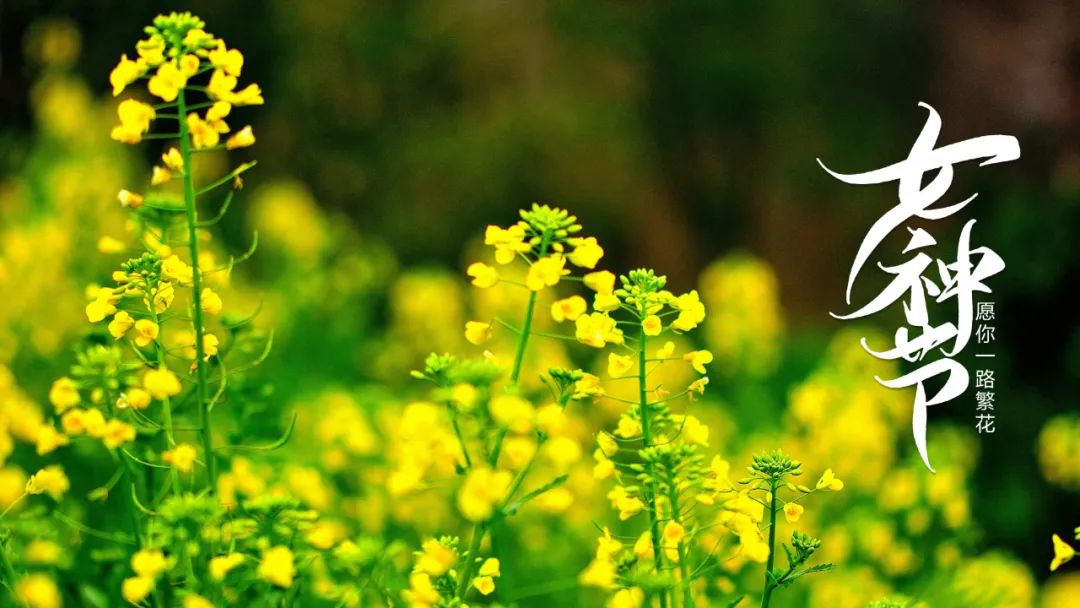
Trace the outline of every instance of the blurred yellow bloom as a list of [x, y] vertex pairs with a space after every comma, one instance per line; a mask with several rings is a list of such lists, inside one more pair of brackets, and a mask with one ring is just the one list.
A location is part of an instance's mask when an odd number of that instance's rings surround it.
[[163, 259], [161, 267], [162, 276], [185, 286], [193, 283], [193, 271], [192, 267], [183, 261], [175, 254]]
[[614, 378], [619, 378], [624, 376], [634, 367], [634, 359], [628, 355], [621, 355], [614, 353], [609, 353], [608, 360], [608, 366], [607, 370], [609, 375]]
[[162, 453], [162, 460], [182, 473], [189, 473], [193, 471], [197, 456], [197, 451], [195, 447], [186, 443], [179, 443], [173, 448]]
[[495, 247], [495, 258], [497, 263], [505, 265], [513, 261], [518, 254], [529, 251], [531, 246], [524, 242], [525, 232], [523, 225], [517, 224], [507, 229], [492, 225], [487, 227], [485, 234], [485, 244]]
[[582, 343], [597, 348], [602, 348], [608, 343], [620, 344], [624, 342], [622, 331], [618, 329], [614, 319], [603, 313], [592, 313], [580, 316], [576, 321], [576, 339]]
[[1052, 538], [1054, 557], [1050, 565], [1050, 571], [1056, 571], [1062, 565], [1068, 562], [1075, 556], [1076, 552], [1074, 548], [1063, 540], [1055, 533]]
[[150, 595], [156, 584], [154, 578], [139, 576], [125, 578], [121, 586], [121, 593], [124, 599], [133, 604], [141, 602]]
[[125, 250], [125, 246], [123, 242], [115, 238], [108, 236], [103, 236], [98, 240], [97, 247], [98, 251], [103, 254], [114, 254], [121, 253]]
[[251, 126], [245, 126], [227, 139], [225, 143], [226, 148], [230, 150], [253, 146], [257, 142]]
[[204, 121], [196, 112], [190, 112], [186, 118], [187, 126], [194, 148], [201, 149], [216, 146], [220, 140], [220, 134], [218, 130], [208, 122]]
[[221, 70], [226, 74], [230, 76], [236, 77], [240, 76], [244, 61], [244, 57], [240, 51], [236, 49], [227, 49], [224, 41], [218, 39], [216, 48], [208, 53], [207, 58], [213, 66]]
[[660, 334], [662, 330], [662, 323], [659, 317], [655, 315], [649, 315], [643, 320], [642, 325], [644, 332], [646, 336], [656, 336]]
[[231, 553], [223, 556], [216, 556], [210, 559], [209, 566], [209, 570], [212, 578], [216, 581], [222, 581], [230, 571], [242, 564], [244, 560], [243, 554], [237, 553]]
[[172, 179], [172, 175], [168, 169], [157, 166], [153, 166], [152, 171], [151, 184], [155, 186], [167, 183]]
[[76, 384], [71, 378], [66, 377], [62, 377], [53, 382], [49, 392], [49, 397], [50, 403], [54, 406], [56, 413], [61, 414], [68, 409], [78, 404], [81, 400]]
[[565, 258], [559, 254], [555, 254], [540, 259], [533, 263], [529, 268], [526, 278], [526, 286], [532, 291], [539, 291], [546, 287], [557, 285], [562, 276], [570, 273], [565, 268]]
[[183, 601], [183, 608], [214, 608], [213, 604], [208, 600], [202, 596], [194, 594], [190, 594], [185, 597]]
[[557, 322], [570, 321], [575, 321], [587, 311], [587, 302], [581, 296], [575, 295], [570, 297], [553, 302], [550, 309], [550, 313], [553, 320]]
[[495, 587], [493, 579], [488, 576], [479, 576], [473, 579], [473, 586], [483, 595], [489, 595], [494, 591]]
[[49, 425], [42, 425], [38, 430], [35, 439], [35, 447], [38, 455], [44, 455], [53, 451], [57, 448], [68, 444], [69, 440], [67, 436], [59, 432], [53, 427]]
[[60, 465], [50, 465], [41, 469], [29, 478], [25, 488], [26, 494], [37, 495], [46, 493], [59, 502], [70, 487], [70, 482], [63, 469]]
[[501, 576], [500, 565], [500, 561], [496, 558], [489, 558], [484, 561], [477, 573], [482, 576], [495, 577]]
[[154, 579], [168, 567], [168, 563], [163, 553], [160, 549], [144, 549], [135, 553], [130, 560], [133, 571], [139, 576]]
[[143, 377], [143, 386], [155, 399], [162, 399], [179, 394], [182, 388], [178, 378], [171, 370], [164, 368], [148, 370]]
[[296, 573], [293, 552], [285, 546], [276, 546], [265, 550], [257, 569], [257, 576], [279, 587], [285, 588], [291, 586]]
[[467, 341], [475, 345], [481, 345], [488, 341], [491, 337], [491, 325], [487, 323], [475, 321], [467, 321], [465, 329], [465, 336]]
[[610, 294], [614, 291], [614, 287], [616, 278], [614, 274], [608, 271], [600, 271], [584, 274], [583, 281], [586, 286], [599, 294]]
[[675, 521], [668, 521], [665, 525], [662, 534], [664, 552], [667, 558], [674, 562], [679, 562], [679, 545], [686, 536], [685, 528], [679, 523]]
[[411, 608], [427, 608], [436, 605], [442, 599], [438, 592], [433, 585], [430, 576], [421, 572], [413, 572], [409, 577], [409, 581], [410, 587], [402, 593], [403, 598]]
[[117, 111], [120, 124], [114, 127], [110, 134], [111, 138], [122, 143], [132, 144], [140, 142], [143, 135], [149, 130], [151, 121], [155, 118], [156, 112], [151, 105], [132, 99], [123, 100], [118, 106]]
[[796, 523], [804, 512], [804, 507], [796, 503], [790, 502], [783, 507], [785, 519], [788, 523]]
[[451, 548], [443, 544], [439, 540], [432, 538], [423, 542], [422, 551], [415, 562], [415, 570], [436, 577], [441, 576], [450, 570], [457, 561], [457, 553]]
[[620, 437], [627, 439], [635, 438], [641, 435], [642, 429], [640, 421], [624, 414], [619, 420], [618, 424], [614, 433]]
[[60, 608], [62, 604], [62, 596], [54, 580], [48, 575], [41, 573], [26, 574], [15, 586], [15, 595], [21, 603], [30, 608]]
[[186, 85], [187, 75], [181, 71], [179, 67], [175, 61], [169, 61], [161, 64], [158, 68], [154, 76], [148, 81], [148, 89], [151, 94], [160, 98], [167, 103], [176, 100], [180, 89]]
[[594, 297], [593, 306], [595, 310], [603, 312], [610, 312], [618, 309], [621, 303], [618, 297], [611, 293], [597, 293]]
[[622, 588], [615, 592], [607, 605], [607, 608], [641, 608], [644, 604], [645, 595], [643, 590], [638, 587]]
[[201, 309], [208, 314], [215, 315], [219, 314], [222, 310], [223, 304], [221, 297], [214, 291], [210, 288], [202, 288], [201, 295]]
[[458, 509], [467, 520], [474, 522], [487, 521], [493, 514], [496, 506], [505, 496], [511, 481], [511, 474], [507, 471], [495, 471], [486, 467], [475, 467], [469, 471], [458, 493], [457, 500]]
[[706, 370], [705, 366], [713, 361], [713, 356], [711, 352], [706, 350], [699, 350], [690, 352], [684, 355], [683, 359], [691, 362], [692, 366], [698, 373], [705, 374]]
[[124, 54], [117, 65], [110, 73], [109, 80], [112, 87], [112, 96], [117, 96], [130, 84], [135, 81], [142, 75], [144, 68], [137, 62], [131, 60]]
[[136, 430], [132, 425], [116, 419], [107, 421], [102, 432], [101, 438], [105, 446], [110, 449], [114, 449], [125, 443], [135, 440], [136, 434]]
[[170, 147], [162, 156], [162, 160], [168, 169], [179, 172], [184, 170], [183, 158], [179, 150], [175, 147]]
[[162, 63], [165, 59], [164, 53], [165, 49], [165, 40], [159, 36], [155, 35], [148, 39], [138, 41], [136, 45], [137, 53], [142, 61], [148, 66], [153, 67]]
[[481, 288], [488, 288], [493, 286], [498, 283], [499, 279], [498, 271], [493, 267], [483, 263], [477, 262], [470, 265], [467, 270], [467, 274], [473, 278], [472, 284]]
[[185, 78], [189, 78], [194, 75], [195, 75], [199, 67], [199, 59], [195, 55], [189, 54], [185, 54], [180, 58], [178, 63], [180, 72], [182, 73]]
[[679, 296], [672, 305], [679, 313], [676, 319], [671, 325], [672, 329], [683, 332], [692, 330], [705, 319], [705, 311], [704, 306], [700, 301], [698, 293], [695, 289], [685, 294]]
[[595, 237], [589, 237], [587, 238], [573, 238], [568, 241], [574, 248], [569, 257], [570, 262], [579, 267], [593, 269], [605, 253], [599, 245]]
[[149, 319], [140, 319], [134, 323], [134, 341], [139, 347], [143, 347], [147, 346], [156, 340], [159, 334], [159, 326], [153, 321]]
[[823, 490], [839, 491], [843, 489], [844, 484], [840, 479], [836, 478], [831, 468], [826, 469], [816, 485], [816, 489]]
[[122, 206], [134, 209], [142, 206], [143, 201], [143, 196], [137, 193], [129, 191], [125, 189], [126, 190], [120, 190], [117, 197]]

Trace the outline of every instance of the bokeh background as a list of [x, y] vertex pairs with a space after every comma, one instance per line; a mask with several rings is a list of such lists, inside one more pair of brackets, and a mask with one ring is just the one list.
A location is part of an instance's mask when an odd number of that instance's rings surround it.
[[[147, 163], [107, 142], [108, 119], [61, 104], [42, 108], [52, 75], [79, 84], [65, 93], [108, 104], [108, 72], [145, 23], [164, 10], [193, 10], [246, 55], [245, 74], [262, 85], [268, 104], [254, 115], [260, 165], [251, 180], [261, 194], [315, 209], [311, 225], [288, 219], [277, 230], [297, 250], [325, 232], [363, 254], [332, 260], [339, 276], [319, 285], [329, 299], [358, 296], [372, 306], [328, 313], [316, 307], [293, 324], [337, 328], [317, 333], [296, 331], [271, 362], [281, 370], [308, 361], [306, 374], [274, 381], [280, 396], [304, 384], [379, 377], [366, 350], [340, 358], [325, 353], [394, 321], [394, 290], [405, 268], [460, 271], [484, 224], [510, 222], [517, 209], [539, 200], [572, 209], [605, 246], [610, 267], [649, 266], [664, 270], [679, 291], [697, 285], [703, 268], [727, 254], [749, 254], [773, 269], [784, 319], [783, 354], [765, 381], [744, 392], [733, 382], [728, 400], [740, 419], [781, 412], [781, 387], [812, 372], [841, 324], [827, 314], [842, 311], [844, 283], [857, 246], [871, 223], [895, 202], [895, 187], [847, 187], [820, 171], [816, 158], [845, 173], [880, 167], [903, 158], [926, 118], [917, 102], [933, 104], [944, 120], [942, 142], [1001, 132], [1019, 137], [1023, 158], [1011, 164], [961, 170], [949, 198], [981, 194], [960, 217], [927, 226], [948, 253], [963, 218], [976, 217], [975, 239], [1003, 256], [1008, 268], [991, 282], [997, 307], [998, 432], [971, 441], [978, 454], [969, 491], [979, 546], [1009, 550], [1041, 581], [1046, 575], [1051, 532], [1065, 533], [1080, 523], [1077, 424], [1054, 436], [1074, 473], [1048, 474], [1040, 456], [1040, 434], [1049, 422], [1076, 416], [1075, 382], [1080, 376], [1080, 312], [1073, 289], [1080, 278], [1080, 253], [1074, 245], [1080, 217], [1080, 2], [712, 2], [493, 2], [253, 1], [160, 3], [0, 0], [0, 223], [45, 212], [55, 181], [39, 169], [75, 146], [99, 147], [116, 162]], [[18, 348], [8, 339], [3, 351], [21, 378], [50, 377], [49, 355], [60, 347]], [[931, 426], [951, 422], [970, 431], [975, 399], [969, 395], [932, 411]], [[308, 270], [279, 263], [272, 252], [250, 269], [253, 279], [303, 281]], [[228, 242], [243, 249], [251, 215], [238, 214], [225, 228]], [[84, 210], [111, 206], [116, 187], [83, 193]], [[32, 249], [44, 257], [66, 236], [42, 231]], [[888, 335], [900, 320], [896, 311], [870, 322]], [[897, 261], [902, 242], [890, 240], [882, 261]], [[901, 454], [914, 451], [901, 429]], [[874, 293], [873, 278], [858, 294]]]

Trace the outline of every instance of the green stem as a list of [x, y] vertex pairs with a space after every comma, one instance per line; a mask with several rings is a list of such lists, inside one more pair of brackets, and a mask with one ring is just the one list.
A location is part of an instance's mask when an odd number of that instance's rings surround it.
[[776, 527], [776, 519], [777, 511], [776, 507], [777, 497], [777, 484], [775, 480], [770, 483], [771, 496], [770, 501], [770, 520], [768, 544], [769, 548], [769, 553], [766, 564], [765, 575], [765, 583], [761, 606], [761, 608], [768, 608], [772, 593], [775, 587], [770, 580], [771, 574], [774, 564], [774, 554]]
[[[683, 608], [694, 608], [693, 593], [690, 584], [687, 560], [687, 551], [686, 543], [680, 541], [677, 548], [679, 556], [679, 568], [681, 576], [681, 582], [683, 589]], [[679, 519], [680, 507], [679, 503], [678, 492], [675, 486], [675, 472], [671, 469], [670, 474], [671, 483], [669, 487], [669, 498], [671, 502], [673, 516], [676, 522], [682, 523]]]
[[[530, 335], [537, 298], [537, 292], [530, 293], [513, 365], [510, 378], [512, 385], [517, 385]], [[473, 527], [469, 555], [458, 582], [457, 595], [459, 600], [464, 601], [470, 580], [476, 565], [476, 554], [479, 550], [484, 535], [489, 527], [487, 522], [478, 522]], [[490, 466], [494, 468], [497, 464], [506, 430], [502, 429], [498, 433], [488, 460]], [[546, 253], [549, 245], [550, 235], [546, 233], [542, 236], [538, 257], [542, 258]], [[514, 483], [519, 486], [525, 477], [519, 473], [518, 479]]]
[[[646, 345], [647, 339], [643, 324], [639, 323], [639, 375], [639, 413], [642, 430], [643, 444], [645, 449], [652, 447], [651, 427], [646, 382]], [[648, 511], [654, 558], [655, 571], [660, 572], [663, 567], [663, 557], [656, 499], [652, 481], [655, 477], [655, 472], [651, 460], [646, 466], [649, 480], [643, 486]], [[659, 601], [661, 608], [666, 608], [668, 600], [666, 591], [660, 591]], [[641, 319], [645, 316], [643, 312]]]
[[207, 471], [207, 481], [208, 491], [212, 493], [216, 490], [216, 465], [213, 452], [212, 428], [210, 421], [204, 349], [204, 331], [201, 301], [202, 281], [199, 266], [199, 259], [196, 199], [191, 162], [192, 153], [186, 118], [185, 90], [180, 89], [177, 100], [178, 113], [182, 118], [178, 121], [180, 126], [180, 150], [184, 165], [183, 181], [185, 206], [189, 237], [189, 244], [193, 276], [192, 297], [196, 360], [196, 394], [200, 411], [201, 435]]

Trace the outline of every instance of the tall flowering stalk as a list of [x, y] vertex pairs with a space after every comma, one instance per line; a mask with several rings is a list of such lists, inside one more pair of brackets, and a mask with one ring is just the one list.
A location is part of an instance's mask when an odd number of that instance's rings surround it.
[[[466, 269], [474, 285], [485, 290], [500, 285], [527, 290], [528, 298], [519, 324], [500, 319], [467, 322], [464, 337], [474, 345], [485, 345], [497, 330], [516, 334], [507, 380], [501, 383], [500, 366], [492, 361], [459, 361], [450, 355], [429, 357], [425, 370], [414, 374], [434, 382], [448, 408], [461, 453], [460, 470], [464, 478], [457, 496], [458, 510], [473, 524], [467, 549], [459, 553], [456, 537], [427, 540], [420, 554], [405, 597], [410, 603], [419, 604], [421, 599], [462, 606], [473, 589], [484, 596], [495, 591], [494, 577], [503, 575], [500, 556], [483, 560], [478, 556], [485, 537], [493, 534], [502, 520], [518, 511], [523, 505], [567, 481], [563, 474], [523, 494], [540, 448], [552, 435], [551, 423], [572, 400], [586, 396], [577, 387], [586, 374], [580, 370], [550, 369], [540, 375], [555, 401], [539, 410], [527, 399], [519, 385], [532, 336], [552, 336], [534, 329], [540, 295], [571, 278], [571, 266], [592, 270], [604, 254], [594, 238], [577, 236], [581, 229], [576, 218], [565, 211], [539, 204], [521, 212], [521, 221], [506, 228], [488, 226], [484, 243], [494, 249], [494, 265], [476, 261]], [[513, 470], [501, 458], [508, 435], [515, 439], [531, 438], [537, 446], [523, 465]], [[517, 261], [525, 264], [524, 280], [510, 279], [504, 269]], [[464, 558], [460, 571], [431, 566]], [[462, 433], [463, 421], [476, 430], [475, 434]]]
[[[211, 412], [215, 399], [211, 397], [208, 376], [209, 359], [217, 354], [218, 338], [207, 331], [206, 317], [221, 312], [221, 298], [206, 284], [211, 274], [229, 270], [212, 267], [212, 258], [200, 253], [201, 229], [221, 220], [234, 194], [230, 190], [212, 221], [199, 221], [199, 199], [227, 185], [238, 187], [240, 175], [255, 165], [251, 162], [241, 164], [225, 176], [196, 189], [194, 154], [220, 150], [232, 150], [254, 145], [255, 139], [250, 125], [234, 132], [226, 121], [234, 107], [263, 104], [261, 90], [255, 83], [236, 89], [244, 61], [242, 53], [204, 30], [204, 22], [187, 13], [159, 17], [146, 30], [147, 38], [138, 42], [134, 61], [125, 54], [109, 76], [116, 97], [137, 81], [146, 78], [148, 93], [162, 101], [154, 106], [132, 98], [121, 101], [118, 112], [120, 124], [113, 128], [111, 138], [130, 145], [149, 139], [178, 139], [178, 147], [169, 148], [162, 156], [163, 166], [154, 167], [150, 185], [154, 190], [145, 195], [125, 190], [119, 196], [121, 204], [138, 211], [146, 229], [143, 236], [151, 251], [143, 260], [156, 269], [167, 287], [162, 288], [160, 281], [147, 286], [152, 289], [172, 289], [174, 285], [189, 288], [194, 380], [194, 399], [198, 412], [207, 488], [214, 490], [217, 479]], [[183, 217], [188, 263], [172, 252], [172, 218], [176, 215]], [[181, 180], [182, 207], [171, 205], [165, 190], [178, 174]], [[117, 290], [105, 295], [91, 321], [100, 313], [111, 314]], [[168, 395], [163, 395], [166, 432], [170, 444], [174, 444]], [[166, 372], [164, 346], [158, 343], [155, 373], [162, 377]], [[175, 122], [176, 132], [150, 132], [153, 122], [164, 120]], [[119, 339], [130, 315], [112, 322], [109, 330]], [[166, 305], [148, 310], [155, 327]], [[118, 277], [128, 290], [132, 284], [129, 276]]]

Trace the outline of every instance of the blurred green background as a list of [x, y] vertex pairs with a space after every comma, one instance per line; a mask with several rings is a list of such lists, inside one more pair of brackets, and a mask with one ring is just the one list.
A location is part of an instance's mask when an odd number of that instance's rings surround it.
[[[73, 67], [102, 97], [108, 94], [107, 74], [144, 24], [160, 11], [192, 9], [247, 56], [245, 75], [262, 85], [268, 103], [256, 116], [261, 176], [293, 177], [309, 187], [320, 205], [348, 216], [360, 232], [390, 243], [403, 263], [461, 267], [463, 245], [477, 236], [477, 226], [508, 221], [515, 210], [535, 200], [572, 208], [607, 247], [611, 266], [646, 265], [667, 269], [676, 290], [691, 287], [705, 264], [730, 251], [745, 250], [767, 260], [776, 271], [795, 349], [815, 350], [842, 325], [827, 314], [843, 310], [843, 288], [854, 252], [871, 223], [895, 202], [895, 186], [858, 188], [841, 184], [820, 170], [815, 158], [844, 173], [880, 167], [903, 158], [926, 118], [917, 101], [931, 103], [944, 118], [943, 143], [996, 132], [1016, 135], [1023, 157], [1010, 165], [962, 169], [948, 197], [959, 200], [978, 190], [980, 197], [959, 216], [928, 227], [947, 246], [966, 217], [977, 218], [975, 240], [998, 251], [1009, 267], [991, 282], [997, 307], [998, 422], [996, 435], [983, 436], [973, 508], [989, 546], [1008, 547], [1044, 575], [1049, 535], [1076, 526], [1079, 498], [1045, 483], [1036, 458], [1037, 434], [1049, 416], [1077, 409], [1073, 383], [1080, 375], [1079, 312], [1073, 296], [1080, 266], [1074, 231], [1080, 227], [1080, 159], [1075, 141], [1080, 122], [1080, 32], [1077, 3], [1008, 2], [922, 3], [880, 2], [666, 2], [494, 2], [252, 1], [163, 3], [0, 1], [0, 173], [19, 171], [34, 128], [29, 94], [38, 69], [23, 47], [28, 29], [44, 18], [68, 18], [82, 32], [81, 51]], [[931, 420], [973, 421], [974, 399], [969, 395], [933, 411]], [[897, 261], [901, 243], [889, 242], [883, 261]], [[890, 334], [899, 316], [877, 319]]]

